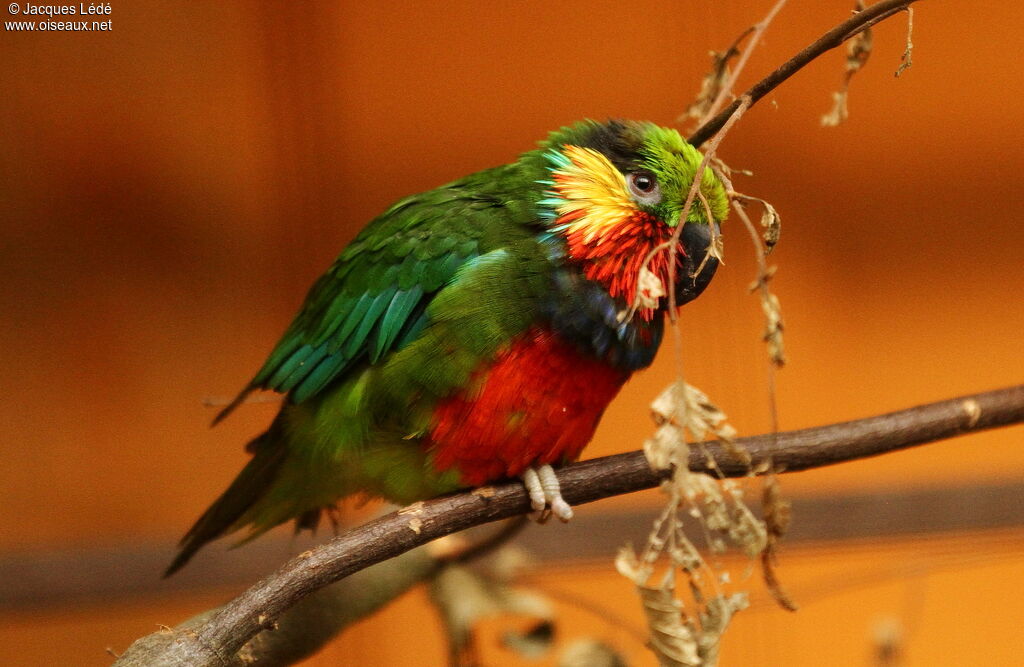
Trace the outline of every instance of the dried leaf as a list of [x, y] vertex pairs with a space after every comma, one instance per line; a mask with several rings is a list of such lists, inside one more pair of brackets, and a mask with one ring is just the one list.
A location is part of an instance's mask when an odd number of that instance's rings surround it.
[[903, 72], [912, 66], [912, 58], [913, 44], [912, 40], [913, 24], [913, 7], [907, 7], [908, 19], [906, 45], [905, 50], [901, 57], [901, 64], [895, 72], [894, 76], [898, 78]]
[[542, 622], [550, 622], [554, 616], [550, 604], [540, 596], [523, 590], [511, 588], [482, 574], [457, 565], [447, 565], [433, 580], [429, 588], [430, 597], [439, 610], [448, 636], [453, 655], [462, 656], [472, 654], [475, 626], [481, 619], [506, 614], [512, 614], [533, 617]]
[[628, 667], [625, 659], [605, 643], [594, 639], [585, 638], [577, 640], [568, 645], [562, 653], [558, 662], [558, 667]]
[[763, 235], [765, 246], [765, 255], [770, 254], [777, 244], [781, 233], [781, 218], [776, 209], [768, 202], [762, 199], [756, 199], [763, 206], [763, 212], [760, 221], [761, 226], [765, 228]]
[[536, 567], [536, 561], [529, 552], [514, 545], [505, 545], [490, 558], [489, 569], [492, 579], [500, 583], [508, 584], [518, 577]]
[[650, 633], [649, 646], [658, 658], [660, 665], [672, 667], [700, 667], [703, 663], [699, 655], [695, 629], [684, 617], [681, 604], [674, 596], [674, 589], [668, 576], [661, 587], [638, 586], [638, 590], [647, 620]]
[[712, 111], [716, 101], [722, 94], [732, 77], [728, 65], [730, 61], [741, 54], [740, 45], [745, 39], [757, 30], [757, 26], [751, 26], [741, 33], [724, 52], [709, 51], [712, 61], [711, 69], [702, 80], [701, 91], [678, 120], [682, 121], [692, 119], [704, 122]]
[[[665, 547], [672, 565], [689, 574], [692, 580], [700, 577], [701, 569], [706, 565], [696, 546], [684, 535], [678, 537]], [[695, 599], [699, 599], [699, 590], [695, 594]]]
[[681, 666], [700, 666], [694, 628], [684, 617], [681, 603], [674, 596], [674, 575], [671, 569], [666, 572], [659, 587], [647, 585], [653, 571], [650, 565], [638, 559], [630, 546], [621, 548], [615, 560], [616, 569], [636, 585], [647, 620], [650, 634], [649, 647], [654, 651], [662, 665]]
[[680, 429], [672, 424], [665, 424], [657, 428], [654, 435], [643, 442], [643, 449], [648, 463], [653, 470], [670, 470], [674, 464], [677, 450], [683, 444], [683, 435]]
[[644, 564], [638, 559], [631, 546], [628, 545], [620, 548], [615, 560], [615, 565], [618, 572], [623, 576], [629, 579], [639, 586], [646, 584], [651, 574], [651, 570], [650, 566]]
[[[871, 29], [867, 28], [847, 41], [847, 55], [843, 81], [839, 90], [833, 93], [833, 107], [829, 112], [821, 117], [821, 124], [824, 126], [835, 127], [848, 118], [848, 93], [851, 79], [867, 62], [871, 54], [873, 46], [873, 37]], [[865, 7], [862, 1], [858, 0], [854, 11], [863, 11]]]
[[789, 611], [795, 611], [799, 608], [782, 586], [775, 571], [778, 543], [788, 530], [791, 519], [791, 502], [783, 499], [777, 477], [772, 472], [764, 477], [764, 488], [762, 498], [762, 505], [767, 531], [767, 540], [761, 555], [762, 572], [765, 583], [769, 591], [780, 606]]
[[821, 125], [825, 127], [834, 127], [839, 125], [848, 118], [849, 114], [848, 109], [848, 87], [844, 85], [839, 91], [832, 91], [832, 106], [830, 110], [820, 118]]
[[696, 120], [702, 119], [709, 111], [725, 85], [730, 80], [730, 72], [727, 61], [740, 54], [737, 49], [733, 48], [723, 53], [713, 51], [709, 52], [712, 62], [711, 70], [702, 78], [701, 88], [694, 100], [677, 120], [683, 121], [691, 119]]
[[722, 636], [735, 613], [749, 607], [749, 602], [746, 593], [737, 593], [729, 596], [718, 595], [708, 600], [704, 611], [700, 614], [701, 628], [698, 639], [698, 649], [701, 660], [700, 664], [706, 667], [711, 667], [717, 664], [718, 654]]
[[554, 624], [550, 621], [545, 620], [535, 624], [525, 632], [508, 631], [502, 635], [502, 644], [527, 659], [540, 659], [551, 649], [554, 638]]
[[675, 383], [665, 389], [651, 404], [652, 418], [660, 426], [653, 437], [644, 442], [644, 451], [653, 469], [667, 470], [671, 465], [685, 468], [688, 464], [689, 453], [683, 437], [683, 430], [688, 431], [696, 441], [708, 439], [709, 434], [720, 440], [733, 456], [743, 463], [749, 463], [749, 453], [735, 445], [736, 430], [726, 422], [726, 415], [700, 390], [690, 385]]
[[[717, 464], [704, 444], [690, 445], [684, 436], [688, 432], [696, 441], [712, 436], [734, 449], [734, 455], [749, 465], [749, 454], [735, 444], [735, 430], [727, 423], [725, 414], [700, 390], [677, 381], [664, 390], [651, 404], [652, 417], [657, 427], [655, 434], [644, 443], [645, 455], [654, 469], [673, 469], [672, 477], [661, 485], [669, 497], [668, 505], [655, 522], [641, 558], [629, 547], [621, 549], [616, 560], [617, 569], [637, 586], [648, 622], [651, 646], [663, 665], [714, 665], [722, 632], [733, 614], [746, 606], [746, 595], [724, 595], [719, 588], [730, 579], [727, 574], [715, 575], [684, 530], [683, 520], [687, 514], [702, 527], [709, 549], [720, 553], [730, 545], [736, 545], [752, 558], [763, 552], [768, 541], [768, 529], [745, 504], [741, 487], [731, 480], [720, 479], [688, 470], [692, 446], [700, 447], [713, 470]], [[676, 594], [673, 576], [677, 569], [686, 573], [690, 593], [696, 606], [696, 617], [688, 616]], [[656, 566], [665, 557], [669, 564], [660, 586], [649, 585]], [[700, 619], [700, 628], [696, 627], [694, 618]]]
[[637, 295], [636, 296], [636, 307], [645, 309], [649, 308], [653, 309], [658, 307], [660, 300], [666, 293], [662, 280], [645, 266], [639, 272]]

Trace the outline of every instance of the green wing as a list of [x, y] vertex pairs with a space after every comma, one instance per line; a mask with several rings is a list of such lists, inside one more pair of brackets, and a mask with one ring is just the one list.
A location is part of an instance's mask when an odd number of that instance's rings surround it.
[[400, 349], [419, 336], [427, 321], [426, 307], [463, 264], [499, 246], [522, 212], [518, 199], [499, 195], [494, 188], [503, 181], [501, 171], [510, 167], [499, 167], [438, 189], [401, 200], [367, 226], [341, 254], [329, 270], [313, 285], [296, 317], [257, 374], [236, 399], [214, 418], [214, 425], [234, 410], [253, 390], [262, 389], [288, 394], [291, 401], [298, 404], [314, 396], [354, 366], [379, 363], [390, 351]]

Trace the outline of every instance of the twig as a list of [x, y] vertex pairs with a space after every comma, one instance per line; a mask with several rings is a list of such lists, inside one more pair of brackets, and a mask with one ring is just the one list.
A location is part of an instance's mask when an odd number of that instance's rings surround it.
[[[728, 119], [712, 138], [696, 171], [677, 224], [670, 239], [669, 256], [668, 315], [671, 325], [673, 341], [673, 349], [677, 380], [682, 386], [686, 387], [683, 360], [682, 330], [679, 321], [679, 309], [676, 302], [676, 293], [678, 258], [681, 234], [694, 202], [699, 194], [705, 171], [715, 156], [716, 150], [733, 125], [743, 115], [750, 104], [750, 98], [745, 95], [739, 99]], [[712, 217], [708, 216], [707, 220], [710, 236], [708, 248], [698, 270], [693, 273], [695, 277], [703, 267], [710, 255], [720, 256], [720, 245], [719, 232]], [[679, 418], [684, 424], [689, 422], [688, 403], [684, 400], [679, 404], [681, 412]]]
[[[785, 362], [781, 336], [782, 324], [777, 311], [778, 301], [767, 286], [773, 275], [773, 270], [768, 267], [764, 248], [753, 224], [740, 201], [734, 196], [732, 203], [734, 209], [746, 228], [755, 247], [758, 264], [758, 277], [751, 288], [759, 291], [766, 322], [764, 341], [769, 345], [769, 361], [767, 369], [768, 402], [772, 433], [778, 431], [778, 410], [776, 396], [776, 369], [782, 366]], [[734, 193], [730, 182], [729, 191]], [[776, 313], [774, 318], [770, 313]]]
[[[729, 116], [713, 137], [696, 171], [681, 213], [679, 217], [680, 221], [686, 220], [700, 190], [704, 173], [714, 156], [718, 146], [731, 128], [749, 107], [752, 102], [745, 94], [735, 104], [730, 106], [731, 111]], [[675, 293], [677, 261], [677, 254], [679, 247], [679, 241], [684, 225], [678, 223], [670, 240], [669, 255], [669, 287], [668, 291], [669, 303], [669, 317], [673, 324], [678, 320], [678, 309], [675, 300]], [[717, 230], [712, 220], [708, 220], [711, 236], [708, 253], [717, 251]]]
[[[296, 603], [322, 587], [440, 537], [477, 525], [530, 512], [530, 501], [522, 483], [510, 482], [493, 486], [493, 494], [470, 491], [424, 502], [417, 510], [418, 531], [410, 529], [411, 514], [393, 513], [372, 521], [299, 556], [209, 616], [205, 622], [185, 632], [177, 632], [159, 655], [147, 654], [147, 663], [129, 659], [136, 647], [161, 633], [141, 639], [114, 665], [188, 665], [196, 667], [230, 665], [239, 649]], [[1024, 385], [934, 403], [884, 415], [827, 426], [737, 440], [751, 454], [753, 470], [759, 470], [770, 458], [776, 470], [796, 471], [873, 456], [971, 432], [1024, 422]], [[643, 452], [639, 451], [572, 464], [558, 473], [564, 499], [575, 505], [657, 486], [662, 478], [649, 467]], [[748, 476], [751, 468], [731, 456], [722, 446], [711, 442], [706, 446], [725, 476]], [[706, 471], [710, 469], [704, 454], [695, 449], [688, 464], [691, 470]]]
[[709, 111], [720, 95], [727, 83], [730, 88], [733, 83], [733, 79], [727, 76], [729, 61], [741, 54], [739, 45], [755, 30], [755, 26], [748, 26], [724, 52], [711, 51], [712, 61], [712, 70], [705, 75], [700, 92], [683, 113], [677, 118], [677, 122], [684, 122], [689, 119], [698, 120], [698, 126], [713, 115]]
[[[700, 120], [701, 124], [705, 123], [717, 113], [728, 95], [732, 94], [732, 89], [763, 34], [769, 26], [776, 15], [785, 4], [787, 0], [778, 0], [765, 17], [742, 35], [751, 34], [750, 38], [743, 50], [737, 63], [725, 85], [724, 84], [710, 107]], [[727, 51], [726, 56], [736, 48], [735, 44]]]
[[[906, 9], [917, 0], [882, 0], [833, 28], [763, 79], [749, 89], [742, 97], [749, 97], [751, 106], [803, 67], [822, 54], [840, 45], [849, 38], [881, 21]], [[741, 97], [699, 128], [689, 137], [688, 142], [698, 148], [707, 141], [725, 124], [739, 105]]]
[[909, 6], [906, 10], [908, 15], [907, 34], [907, 38], [905, 50], [901, 57], [901, 64], [895, 72], [894, 76], [898, 78], [904, 71], [912, 66], [912, 58], [913, 44], [912, 40], [913, 26], [913, 8]]
[[[748, 107], [745, 96], [739, 100], [741, 103], [716, 135], [704, 154], [695, 174], [679, 217], [681, 222], [686, 220], [696, 199], [701, 195], [700, 190], [705, 170], [715, 158], [715, 151], [733, 125], [743, 114]], [[669, 256], [668, 315], [673, 325], [677, 324], [679, 310], [675, 299], [678, 253], [681, 235], [685, 225], [677, 224], [669, 240], [657, 245], [647, 253], [641, 267], [646, 268], [657, 253], [667, 251]], [[712, 216], [708, 214], [707, 218], [710, 231], [710, 240], [707, 252], [699, 266], [690, 276], [695, 277], [704, 267], [710, 255], [718, 256], [720, 242], [717, 228], [712, 222]], [[625, 315], [628, 320], [639, 307], [640, 299], [636, 297]], [[638, 277], [637, 295], [640, 293]], [[676, 334], [678, 338], [678, 328]]]

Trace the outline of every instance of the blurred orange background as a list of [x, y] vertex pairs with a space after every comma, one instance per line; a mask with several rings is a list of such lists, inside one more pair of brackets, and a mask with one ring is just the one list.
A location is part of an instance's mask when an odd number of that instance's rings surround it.
[[[672, 124], [697, 91], [712, 49], [722, 49], [771, 6], [768, 1], [441, 3], [180, 3], [111, 2], [112, 33], [4, 33], [0, 37], [0, 347], [3, 351], [0, 494], [5, 516], [0, 559], [155, 547], [167, 550], [243, 465], [243, 444], [269, 421], [273, 405], [250, 405], [213, 431], [204, 397], [233, 395], [257, 369], [312, 283], [359, 228], [396, 198], [514, 158], [556, 127], [581, 118], [627, 117]], [[1024, 35], [1024, 10], [1018, 2], [916, 4], [913, 67], [894, 80], [907, 33], [905, 17], [877, 26], [872, 59], [852, 83], [849, 122], [830, 130], [818, 124], [843, 76], [841, 49], [818, 60], [755, 107], [730, 134], [719, 152], [731, 166], [754, 171], [735, 185], [774, 204], [784, 218], [774, 286], [782, 302], [790, 364], [777, 376], [780, 427], [790, 429], [860, 417], [1024, 381], [1024, 188], [1024, 83], [1013, 61]], [[725, 640], [722, 665], [870, 664], [878, 618], [904, 627], [903, 664], [1019, 664], [1024, 532], [1020, 524], [1005, 531], [940, 534], [923, 543], [902, 535], [857, 542], [803, 542], [782, 554], [782, 577], [811, 600], [796, 616], [773, 608], [754, 576], [755, 609], [741, 613]], [[745, 230], [726, 224], [726, 263], [706, 295], [683, 311], [685, 376], [720, 405], [744, 435], [770, 428], [760, 306], [746, 290], [756, 271]], [[120, 652], [135, 638], [224, 600], [240, 588], [161, 589], [156, 568], [145, 595], [0, 607], [0, 639], [13, 665], [109, 664], [105, 646]], [[1024, 462], [1020, 426], [782, 479], [790, 496], [812, 497], [1020, 483]], [[310, 664], [445, 664], [440, 628], [421, 591], [346, 633]], [[670, 345], [652, 368], [632, 381], [609, 410], [587, 457], [636, 449], [651, 429], [647, 405], [676, 373]], [[742, 83], [751, 83], [850, 13], [851, 2], [794, 0], [782, 12], [755, 53]], [[642, 628], [642, 614], [628, 581], [614, 574], [611, 552], [604, 561], [543, 566], [537, 578], [604, 605]], [[636, 639], [571, 604], [559, 604], [564, 636], [598, 636], [618, 646], [633, 664], [655, 664]], [[652, 492], [594, 504], [586, 512], [658, 507]], [[510, 654], [492, 651], [486, 664], [512, 664]], [[861, 586], [842, 587], [857, 572], [868, 573]]]

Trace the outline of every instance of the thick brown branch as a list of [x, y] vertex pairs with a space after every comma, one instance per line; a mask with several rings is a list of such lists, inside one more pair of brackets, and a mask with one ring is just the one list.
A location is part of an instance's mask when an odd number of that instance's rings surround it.
[[915, 0], [884, 0], [869, 7], [836, 26], [749, 89], [735, 101], [694, 132], [688, 139], [690, 144], [699, 147], [718, 132], [735, 111], [743, 97], [749, 97], [751, 106], [813, 60], [827, 51], [837, 47], [851, 37], [885, 19], [907, 9]]
[[179, 649], [169, 650], [181, 636], [188, 636], [204, 626], [219, 612], [219, 608], [208, 610], [171, 629], [165, 629], [137, 640], [123, 653], [115, 664], [148, 667], [155, 665], [217, 665], [221, 667], [242, 667], [255, 664], [265, 667], [282, 667], [293, 664], [313, 654], [342, 630], [392, 601], [411, 587], [435, 575], [442, 567], [442, 562], [428, 545], [402, 554], [321, 589], [300, 600], [283, 615], [272, 631], [258, 633], [228, 661], [217, 662], [205, 651], [195, 658], [182, 658]]
[[[157, 660], [150, 656], [149, 665], [228, 665], [237, 651], [261, 630], [272, 627], [274, 620], [295, 604], [322, 587], [437, 538], [484, 523], [529, 512], [530, 503], [523, 485], [517, 482], [511, 482], [423, 502], [372, 521], [289, 561], [282, 568], [215, 612], [204, 624], [179, 633]], [[833, 425], [741, 439], [740, 443], [751, 453], [753, 469], [762, 469], [770, 459], [776, 470], [795, 471], [869, 457], [967, 433], [1024, 422], [1024, 385], [929, 404], [893, 413]], [[639, 451], [577, 463], [558, 472], [564, 498], [574, 505], [657, 486], [661, 479]], [[749, 468], [730, 457], [723, 448], [711, 442], [707, 446], [720, 470], [729, 477], [749, 475]], [[710, 470], [702, 448], [695, 448], [688, 466], [697, 472]], [[142, 664], [119, 660], [120, 665]]]

